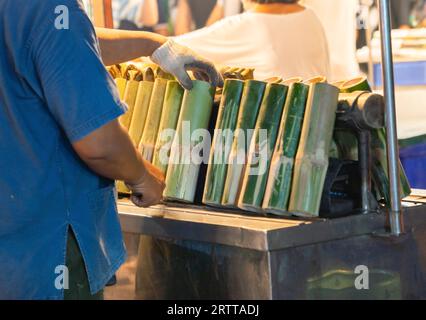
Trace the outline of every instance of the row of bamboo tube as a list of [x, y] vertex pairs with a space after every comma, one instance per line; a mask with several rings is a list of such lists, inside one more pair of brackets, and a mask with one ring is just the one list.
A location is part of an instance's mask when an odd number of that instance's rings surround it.
[[[322, 193], [332, 146], [337, 149], [335, 156], [342, 158], [353, 158], [357, 156], [352, 140], [338, 134], [333, 135], [339, 92], [369, 91], [368, 83], [363, 79], [357, 79], [347, 82], [328, 84], [323, 76], [304, 81], [300, 78], [287, 79], [273, 78], [263, 81], [253, 80], [251, 69], [227, 69], [229, 76], [221, 93], [221, 98], [204, 189], [203, 203], [211, 206], [237, 208], [254, 212], [282, 215], [318, 216]], [[110, 74], [115, 78], [122, 100], [127, 103], [129, 110], [120, 120], [146, 160], [151, 162], [165, 173], [167, 186], [164, 195], [165, 199], [190, 203], [194, 202], [197, 186], [200, 164], [192, 162], [189, 156], [199, 145], [199, 138], [180, 139], [185, 133], [185, 123], [190, 124], [189, 135], [198, 129], [207, 129], [212, 112], [215, 89], [204, 81], [194, 81], [194, 90], [186, 91], [169, 75], [163, 73], [154, 66], [135, 67], [131, 65], [110, 67]], [[387, 200], [386, 185], [388, 181], [386, 165], [385, 131], [372, 132], [374, 152], [373, 178], [379, 194]], [[408, 182], [402, 169], [401, 178], [403, 196], [410, 192]], [[128, 193], [123, 183], [118, 183], [119, 192]], [[175, 136], [166, 133], [168, 129], [177, 130]], [[164, 162], [164, 156], [169, 157], [169, 162]]]

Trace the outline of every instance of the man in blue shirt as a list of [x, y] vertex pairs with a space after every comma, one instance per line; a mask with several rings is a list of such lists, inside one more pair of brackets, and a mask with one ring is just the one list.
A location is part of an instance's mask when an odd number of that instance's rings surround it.
[[[142, 160], [127, 134], [116, 119], [125, 112], [126, 107], [119, 100], [114, 82], [105, 70], [102, 60], [106, 64], [120, 63], [143, 55], [149, 56], [166, 71], [174, 74], [185, 88], [190, 89], [192, 84], [185, 69], [194, 69], [205, 73], [214, 85], [220, 85], [221, 79], [212, 65], [185, 48], [177, 45], [163, 37], [146, 33], [130, 33], [93, 28], [79, 0], [0, 0], [0, 42], [3, 48], [0, 54], [0, 299], [64, 299], [64, 289], [79, 287], [73, 284], [75, 272], [69, 270], [71, 277], [67, 282], [65, 263], [80, 254], [91, 295], [99, 293], [126, 258], [114, 197], [113, 179], [125, 180], [132, 192], [132, 200], [136, 205], [146, 207], [160, 202], [165, 178], [153, 167]], [[68, 28], [58, 28], [58, 8], [65, 8], [69, 23]], [[75, 239], [77, 253], [72, 247], [67, 239]]]

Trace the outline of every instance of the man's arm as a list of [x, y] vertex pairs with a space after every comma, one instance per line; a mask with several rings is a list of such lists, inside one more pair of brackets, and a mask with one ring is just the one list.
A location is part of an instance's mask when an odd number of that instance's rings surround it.
[[121, 180], [126, 182], [132, 192], [132, 201], [139, 206], [146, 207], [156, 204], [161, 200], [163, 191], [165, 186], [163, 174], [150, 164], [142, 159], [141, 155], [137, 151], [127, 133], [117, 120], [113, 120], [80, 140], [73, 143], [73, 148], [79, 156], [93, 171], [102, 176], [115, 180]]
[[105, 65], [111, 65], [123, 63], [129, 61], [145, 56], [150, 56], [160, 47], [167, 42], [168, 38], [154, 33], [139, 31], [130, 31], [100, 28], [96, 28], [96, 32], [100, 46], [102, 59]]
[[189, 49], [184, 47], [165, 37], [154, 33], [133, 31], [126, 31], [110, 29], [98, 28], [96, 32], [100, 43], [102, 59], [105, 65], [111, 65], [126, 62], [144, 56], [150, 56], [153, 62], [159, 65], [161, 69], [173, 75], [185, 89], [192, 89], [192, 82], [187, 71], [192, 70], [204, 75], [210, 82], [214, 86], [223, 86], [223, 79], [211, 62], [199, 56], [194, 52]]

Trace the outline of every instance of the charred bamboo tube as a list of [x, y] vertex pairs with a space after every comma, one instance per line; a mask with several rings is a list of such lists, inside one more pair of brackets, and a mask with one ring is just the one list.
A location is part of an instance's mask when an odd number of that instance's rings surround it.
[[237, 207], [244, 170], [247, 160], [249, 145], [251, 140], [252, 132], [255, 127], [259, 111], [263, 98], [266, 86], [265, 82], [253, 80], [245, 81], [245, 86], [242, 95], [239, 113], [231, 151], [230, 153], [227, 173], [222, 200], [222, 205], [228, 207]]
[[167, 79], [157, 78], [154, 83], [151, 98], [147, 115], [143, 132], [139, 146], [139, 150], [146, 161], [152, 162], [154, 151], [156, 141], [162, 113], [165, 94], [168, 81]]
[[192, 203], [194, 200], [199, 172], [200, 164], [194, 156], [194, 152], [198, 155], [201, 150], [205, 147], [205, 138], [201, 136], [200, 128], [205, 133], [208, 127], [212, 111], [215, 88], [208, 83], [203, 81], [195, 80], [192, 91], [185, 91], [183, 99], [175, 137], [172, 146], [169, 164], [166, 179], [166, 188], [164, 192], [164, 196], [166, 200], [179, 201], [188, 203]]
[[227, 172], [227, 165], [231, 148], [233, 143], [233, 138], [238, 116], [239, 108], [242, 94], [244, 86], [244, 82], [239, 80], [232, 80], [228, 79], [225, 83], [222, 99], [220, 104], [217, 122], [212, 145], [203, 198], [203, 203], [208, 205], [221, 206], [222, 198]]
[[238, 203], [238, 207], [244, 210], [261, 213], [262, 211], [262, 202], [264, 197], [272, 154], [276, 143], [279, 126], [287, 96], [288, 91], [288, 87], [280, 84], [268, 84], [266, 88], [265, 94], [256, 124], [254, 135], [251, 141], [247, 165], [245, 169], [244, 174], [240, 197]]
[[154, 82], [144, 80], [139, 83], [138, 93], [136, 98], [134, 111], [129, 130], [129, 134], [132, 140], [136, 147], [139, 146], [140, 140], [141, 140], [145, 125], [148, 112], [154, 84]]
[[176, 128], [180, 113], [184, 90], [178, 82], [171, 80], [167, 84], [163, 106], [163, 110], [158, 131], [157, 141], [156, 141], [153, 159], [153, 164], [165, 174], [167, 170], [170, 151], [174, 136], [172, 133]]
[[130, 70], [128, 73], [128, 79], [124, 95], [124, 101], [128, 107], [127, 111], [124, 115], [120, 117], [120, 122], [128, 131], [130, 126], [130, 125], [133, 114], [134, 108], [139, 87], [139, 84], [142, 79], [142, 75], [139, 70]]
[[328, 166], [329, 154], [335, 122], [339, 91], [337, 87], [324, 83], [315, 83], [311, 85], [305, 112], [305, 117], [298, 149], [295, 161], [291, 194], [289, 205], [289, 211], [298, 216], [319, 216], [319, 211], [321, 198]]
[[297, 151], [301, 134], [305, 110], [307, 100], [309, 91], [309, 86], [301, 83], [292, 83], [286, 103], [282, 120], [280, 126], [278, 137], [274, 153], [271, 163], [266, 191], [263, 203], [263, 208], [265, 212], [281, 215], [286, 215], [288, 211], [288, 202], [291, 190], [294, 161]]

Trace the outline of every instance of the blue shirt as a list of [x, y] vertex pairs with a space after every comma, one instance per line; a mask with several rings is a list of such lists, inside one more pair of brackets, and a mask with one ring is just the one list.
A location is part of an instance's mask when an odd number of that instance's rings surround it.
[[[67, 230], [72, 227], [83, 255], [92, 293], [99, 292], [124, 261], [126, 256], [115, 203], [113, 182], [95, 174], [79, 159], [71, 144], [123, 114], [126, 108], [119, 100], [117, 90], [113, 80], [106, 71], [100, 59], [99, 49], [94, 29], [79, 0], [0, 0], [0, 42], [2, 46], [0, 53], [0, 299], [63, 299], [63, 291], [56, 281], [61, 274], [54, 273], [57, 267], [65, 264]], [[66, 4], [69, 15], [69, 29], [57, 30], [55, 7]]]

